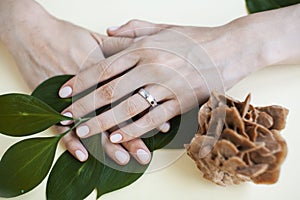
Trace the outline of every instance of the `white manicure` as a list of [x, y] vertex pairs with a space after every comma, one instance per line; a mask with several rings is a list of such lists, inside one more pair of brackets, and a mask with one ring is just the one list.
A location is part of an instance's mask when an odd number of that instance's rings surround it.
[[148, 162], [150, 158], [150, 157], [149, 153], [142, 149], [138, 149], [137, 152], [137, 156], [139, 160], [143, 163], [148, 163]]
[[114, 31], [115, 31], [121, 27], [119, 26], [112, 26], [108, 28], [108, 30], [113, 32]]
[[84, 136], [88, 135], [89, 131], [89, 127], [87, 126], [81, 126], [77, 128], [76, 131], [77, 135], [80, 137], [86, 137]]
[[116, 152], [115, 150], [115, 157], [120, 163], [125, 164], [128, 162], [129, 158], [127, 154], [121, 151], [117, 150]]
[[116, 143], [120, 142], [123, 138], [121, 134], [115, 134], [110, 136], [110, 140], [112, 143]]
[[[59, 122], [63, 125], [67, 125], [71, 124], [72, 120], [66, 120]], [[68, 112], [67, 112], [63, 114], [64, 116], [72, 118], [73, 117], [72, 113]]]
[[64, 87], [59, 91], [59, 95], [61, 98], [65, 98], [70, 96], [71, 95], [73, 91], [71, 87], [70, 86], [66, 86]]
[[82, 151], [78, 150], [76, 150], [75, 153], [76, 157], [82, 162], [86, 160], [86, 156], [85, 155]]
[[169, 131], [170, 129], [170, 124], [167, 122], [166, 122], [159, 127], [161, 131], [165, 133]]

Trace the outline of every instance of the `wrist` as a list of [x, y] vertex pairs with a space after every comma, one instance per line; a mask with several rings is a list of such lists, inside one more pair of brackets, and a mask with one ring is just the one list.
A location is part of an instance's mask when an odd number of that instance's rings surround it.
[[44, 24], [46, 25], [52, 17], [47, 11], [42, 8], [39, 4], [32, 0], [1, 0], [0, 7], [0, 39], [5, 45], [9, 47], [11, 43], [21, 34], [23, 30], [29, 31], [29, 33], [36, 29], [38, 27]]
[[199, 28], [197, 41], [207, 53], [212, 62], [218, 69], [222, 77], [225, 88], [229, 89], [239, 81], [256, 71], [268, 65], [268, 61], [264, 55], [264, 38], [256, 36], [253, 24], [249, 23], [247, 17], [242, 17], [227, 24], [219, 27], [209, 28], [203, 35], [203, 28]]
[[257, 42], [261, 43], [261, 57], [263, 57], [265, 61], [265, 66], [275, 65], [282, 64], [300, 64], [300, 43], [299, 38], [300, 30], [300, 26], [299, 22], [300, 18], [300, 4], [296, 5], [287, 7], [270, 11], [249, 15], [245, 20], [252, 28], [252, 37], [258, 38]]

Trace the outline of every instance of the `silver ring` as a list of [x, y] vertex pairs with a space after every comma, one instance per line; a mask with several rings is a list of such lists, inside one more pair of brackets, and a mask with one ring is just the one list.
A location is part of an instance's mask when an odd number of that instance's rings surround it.
[[146, 101], [147, 99], [147, 101], [152, 107], [156, 107], [158, 104], [155, 98], [148, 92], [144, 89], [143, 88], [139, 90], [138, 94], [140, 94]]

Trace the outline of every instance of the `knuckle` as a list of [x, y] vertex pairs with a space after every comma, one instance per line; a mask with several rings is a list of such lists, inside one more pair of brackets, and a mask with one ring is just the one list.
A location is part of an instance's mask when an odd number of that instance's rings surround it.
[[174, 100], [168, 104], [164, 107], [165, 111], [166, 114], [169, 115], [174, 116], [178, 114], [179, 114], [181, 108], [179, 102], [175, 100]]
[[128, 141], [121, 144], [131, 153], [135, 153], [138, 149], [143, 148], [144, 148], [143, 144], [141, 139], [135, 139]]
[[133, 27], [135, 27], [139, 25], [141, 21], [137, 19], [133, 19], [129, 21], [128, 24]]
[[112, 85], [111, 84], [111, 83], [104, 85], [98, 89], [98, 95], [100, 99], [102, 99], [107, 102], [111, 102], [113, 99], [114, 93], [114, 89]]
[[100, 81], [101, 80], [103, 80], [109, 78], [107, 77], [111, 77], [111, 72], [112, 74], [111, 70], [112, 68], [109, 63], [106, 62], [108, 61], [102, 61], [102, 63], [98, 64], [97, 69], [97, 74], [99, 74]]
[[74, 86], [73, 84], [74, 90], [78, 90], [76, 91], [80, 92], [84, 89], [86, 88], [86, 81], [79, 75], [80, 76], [76, 76], [74, 80]]
[[90, 110], [90, 105], [89, 100], [80, 100], [76, 102], [72, 105], [72, 113], [74, 117], [82, 117], [88, 113], [89, 113], [91, 109]]
[[148, 127], [152, 127], [156, 125], [158, 120], [159, 119], [152, 114], [150, 115], [151, 114], [145, 116], [145, 126]]
[[102, 115], [98, 115], [100, 116], [96, 117], [96, 120], [94, 126], [96, 130], [100, 130], [97, 132], [102, 132], [106, 131], [109, 127], [107, 120]]
[[74, 150], [73, 149], [73, 145], [74, 147], [73, 142], [69, 141], [68, 142], [64, 142], [65, 148], [69, 150], [70, 151]]
[[70, 151], [72, 151], [76, 148], [77, 144], [77, 143], [73, 136], [68, 136], [70, 137], [63, 137], [62, 141], [64, 145], [66, 148], [67, 149]]
[[134, 115], [138, 114], [139, 110], [139, 106], [138, 102], [134, 99], [133, 98], [129, 98], [126, 103], [126, 114], [129, 116], [136, 116]]

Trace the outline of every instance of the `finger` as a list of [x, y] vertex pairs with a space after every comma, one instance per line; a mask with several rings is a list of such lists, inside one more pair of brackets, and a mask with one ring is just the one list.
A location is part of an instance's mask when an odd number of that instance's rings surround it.
[[108, 134], [106, 133], [102, 133], [102, 143], [105, 153], [113, 160], [120, 165], [125, 165], [129, 162], [130, 158], [130, 156], [126, 150], [120, 145], [118, 144], [114, 144], [109, 141]]
[[162, 24], [154, 24], [146, 21], [136, 20], [132, 20], [127, 23], [126, 24], [119, 27], [111, 27], [107, 29], [107, 33], [110, 37], [111, 36], [128, 37], [133, 38], [150, 35], [157, 33], [163, 29], [167, 28], [169, 26]]
[[140, 139], [134, 139], [134, 140], [122, 143], [122, 144], [128, 151], [139, 163], [143, 165], [148, 164], [151, 160], [151, 154], [149, 150], [142, 140]]
[[[73, 131], [67, 134], [62, 138], [62, 142], [66, 148], [75, 158], [81, 162], [83, 162], [87, 160], [88, 158], [88, 152], [80, 141], [80, 140]], [[62, 133], [69, 129], [70, 128], [64, 127], [60, 127], [56, 126], [55, 128], [56, 132]]]
[[135, 53], [125, 53], [123, 54], [121, 53], [104, 60], [103, 60], [96, 65], [88, 68], [69, 80], [60, 88], [59, 93], [60, 98], [67, 98], [78, 94], [102, 82], [123, 72], [131, 68], [136, 65], [139, 60], [139, 55]]
[[100, 87], [93, 92], [88, 94], [75, 102], [70, 106], [63, 111], [64, 116], [66, 112], [70, 116], [75, 118], [82, 117], [106, 105], [112, 104], [112, 103], [129, 94], [146, 84], [145, 80], [144, 75], [139, 73], [135, 73], [135, 71], [130, 71], [123, 76], [119, 78], [115, 79], [104, 85]]
[[167, 133], [170, 129], [170, 123], [168, 122], [166, 122], [164, 123], [158, 127], [156, 128], [163, 133]]
[[176, 100], [170, 100], [158, 106], [151, 111], [135, 122], [128, 125], [120, 129], [113, 132], [110, 136], [110, 141], [114, 143], [121, 143], [135, 139], [152, 130], [160, 125], [166, 121], [167, 121], [174, 117], [180, 113], [180, 109], [178, 104], [177, 104]]
[[132, 44], [134, 43], [134, 40], [130, 38], [122, 37], [109, 37], [101, 35], [97, 33], [91, 33], [91, 34], [98, 43], [105, 57], [108, 57], [120, 52], [121, 51], [127, 48]]
[[[134, 95], [126, 99], [111, 109], [93, 118], [77, 127], [76, 132], [79, 137], [84, 138], [109, 130], [109, 129], [126, 121], [141, 113], [151, 106], [150, 105], [149, 102], [143, 97], [139, 94], [134, 94]], [[160, 102], [160, 101], [172, 98], [172, 93], [164, 87], [156, 85], [146, 86], [145, 90], [151, 94], [155, 97], [156, 101]], [[83, 101], [82, 100], [83, 106], [78, 106], [77, 103], [82, 101], [79, 100], [79, 101], [74, 103], [74, 107], [83, 108], [84, 105], [87, 105], [86, 101]], [[94, 108], [88, 108], [86, 107], [80, 111], [75, 111], [77, 112], [75, 113], [82, 112], [79, 114], [83, 115], [83, 112], [87, 112], [85, 111]]]

